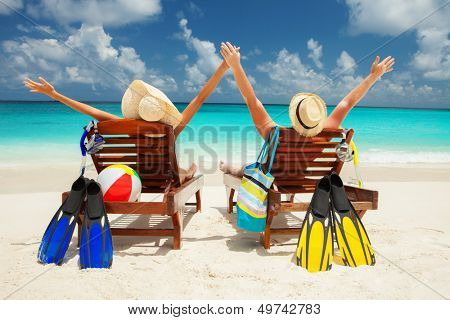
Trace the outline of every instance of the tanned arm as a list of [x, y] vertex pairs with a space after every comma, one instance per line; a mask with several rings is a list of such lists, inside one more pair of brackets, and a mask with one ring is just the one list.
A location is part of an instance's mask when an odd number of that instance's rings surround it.
[[47, 82], [44, 78], [40, 77], [38, 78], [41, 83], [35, 82], [28, 78], [24, 79], [24, 85], [32, 92], [36, 93], [36, 92], [44, 94], [55, 100], [60, 102], [66, 105], [74, 110], [92, 117], [99, 121], [120, 119], [120, 117], [104, 111], [98, 109], [86, 104], [76, 101], [65, 96], [57, 92], [51, 84]]
[[389, 72], [393, 70], [393, 66], [396, 60], [390, 56], [386, 58], [380, 63], [380, 58], [381, 57], [377, 56], [371, 67], [371, 72], [360, 84], [344, 97], [340, 103], [336, 107], [327, 119], [324, 125], [325, 128], [339, 128], [345, 118], [350, 111], [366, 94], [371, 87], [380, 79], [382, 75]]
[[226, 44], [222, 43], [221, 48], [221, 54], [233, 72], [237, 85], [248, 107], [255, 126], [262, 137], [264, 138], [268, 135], [270, 131], [275, 125], [275, 123], [269, 115], [263, 105], [256, 96], [253, 88], [240, 62], [240, 54], [236, 47], [234, 47], [231, 43], [227, 42]]
[[224, 75], [228, 68], [227, 62], [223, 61], [212, 76], [204, 86], [198, 94], [189, 104], [185, 109], [182, 114], [182, 119], [180, 123], [175, 130], [175, 136], [178, 136], [181, 132], [191, 120], [200, 107], [204, 102], [211, 94], [214, 90]]

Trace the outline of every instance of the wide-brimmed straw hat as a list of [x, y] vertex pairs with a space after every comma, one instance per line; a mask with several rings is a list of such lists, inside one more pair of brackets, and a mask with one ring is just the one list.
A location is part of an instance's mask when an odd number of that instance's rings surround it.
[[309, 137], [315, 136], [321, 132], [327, 116], [327, 111], [325, 102], [317, 95], [310, 93], [297, 93], [291, 100], [289, 108], [289, 115], [294, 129], [301, 135]]
[[129, 86], [125, 92], [122, 99], [122, 113], [125, 119], [141, 119], [152, 122], [158, 121], [176, 127], [180, 122], [182, 118], [181, 114], [175, 106], [163, 92], [141, 80], [134, 80]]

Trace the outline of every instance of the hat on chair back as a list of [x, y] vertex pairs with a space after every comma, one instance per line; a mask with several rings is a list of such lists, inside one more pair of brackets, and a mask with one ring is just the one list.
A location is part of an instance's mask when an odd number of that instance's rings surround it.
[[327, 111], [325, 102], [317, 95], [310, 93], [297, 93], [291, 100], [289, 108], [289, 115], [294, 129], [301, 135], [309, 137], [315, 136], [321, 132], [327, 116]]
[[122, 113], [125, 119], [141, 119], [152, 122], [156, 122], [158, 121], [176, 127], [180, 122], [182, 118], [181, 114], [175, 106], [163, 92], [141, 80], [134, 80], [129, 86], [125, 92], [122, 99]]

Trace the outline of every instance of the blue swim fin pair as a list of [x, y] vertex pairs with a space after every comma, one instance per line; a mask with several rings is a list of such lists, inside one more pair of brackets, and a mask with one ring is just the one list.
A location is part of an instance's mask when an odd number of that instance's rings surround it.
[[80, 266], [82, 269], [87, 268], [108, 268], [112, 265], [113, 253], [112, 238], [109, 223], [103, 201], [103, 196], [99, 184], [92, 180], [87, 179], [81, 176], [73, 184], [68, 197], [55, 214], [45, 232], [40, 245], [38, 253], [38, 261], [45, 264], [54, 263], [58, 265], [62, 264], [65, 255], [71, 240], [79, 214], [84, 205], [85, 214], [82, 226], [80, 248]]

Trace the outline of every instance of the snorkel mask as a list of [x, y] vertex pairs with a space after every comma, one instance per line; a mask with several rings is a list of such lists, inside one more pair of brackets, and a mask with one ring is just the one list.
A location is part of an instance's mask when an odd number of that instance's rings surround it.
[[349, 130], [344, 128], [343, 137], [340, 143], [335, 147], [335, 151], [338, 159], [344, 162], [349, 162], [353, 161], [356, 178], [356, 181], [352, 181], [352, 184], [356, 184], [360, 188], [364, 185], [358, 169], [359, 160], [356, 145], [353, 140], [349, 143], [346, 142], [346, 140]]
[[336, 152], [338, 159], [345, 162], [349, 162], [353, 160], [353, 155], [354, 155], [353, 151], [347, 142], [344, 141], [346, 140], [342, 140], [336, 147]]
[[[81, 175], [84, 175], [86, 167], [87, 154], [94, 154], [102, 149], [105, 142], [104, 138], [98, 133], [97, 122], [91, 120], [88, 125], [83, 128], [84, 130], [82, 135], [80, 139], [80, 147], [82, 158], [80, 172]], [[86, 139], [89, 133], [94, 128], [94, 134], [89, 138], [86, 143]]]

